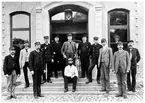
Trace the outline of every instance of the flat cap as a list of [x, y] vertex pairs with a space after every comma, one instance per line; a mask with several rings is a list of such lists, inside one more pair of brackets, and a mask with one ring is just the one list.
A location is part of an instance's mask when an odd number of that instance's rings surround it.
[[48, 39], [50, 37], [48, 36], [44, 36], [44, 39]]
[[100, 39], [97, 37], [92, 38], [95, 40], [96, 40]]
[[128, 42], [127, 40], [127, 43], [134, 42], [133, 40], [129, 40]]
[[72, 34], [70, 33], [66, 36], [72, 36]]
[[118, 45], [122, 45], [124, 44], [120, 41], [116, 44]]
[[14, 47], [10, 47], [9, 50], [15, 50], [15, 48]]
[[81, 37], [88, 37], [86, 33]]
[[105, 38], [102, 38], [101, 41], [101, 43], [103, 43], [107, 41]]
[[41, 45], [41, 43], [39, 42], [35, 42], [35, 45]]
[[68, 61], [73, 61], [73, 59], [72, 58], [68, 58]]

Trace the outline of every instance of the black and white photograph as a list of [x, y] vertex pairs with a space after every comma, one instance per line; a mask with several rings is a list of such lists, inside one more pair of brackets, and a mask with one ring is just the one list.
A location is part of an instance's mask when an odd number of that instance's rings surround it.
[[140, 102], [140, 103], [144, 101], [144, 47], [144, 0], [129, 1], [129, 0], [124, 1], [118, 0], [114, 1], [108, 0], [95, 0], [71, 1], [63, 0], [29, 1], [3, 1], [1, 3], [1, 58], [0, 56], [1, 61], [0, 65], [1, 71], [0, 77], [1, 85], [1, 102]]

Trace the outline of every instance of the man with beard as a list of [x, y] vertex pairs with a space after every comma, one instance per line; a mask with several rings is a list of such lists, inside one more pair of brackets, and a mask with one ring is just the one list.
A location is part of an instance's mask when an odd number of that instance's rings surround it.
[[127, 79], [127, 73], [129, 72], [130, 68], [130, 64], [129, 53], [127, 51], [123, 50], [123, 43], [120, 41], [119, 41], [117, 46], [118, 48], [118, 52], [117, 50], [114, 54], [114, 68], [117, 78], [119, 93], [115, 96], [118, 97], [124, 96], [122, 97], [126, 99], [127, 97], [126, 93], [126, 89], [127, 83], [126, 85]]
[[18, 76], [19, 78], [20, 74], [20, 69], [18, 64], [20, 63], [16, 63], [19, 61], [17, 61], [17, 57], [15, 55], [15, 48], [14, 47], [10, 47], [9, 49], [10, 53], [9, 55], [5, 57], [4, 62], [3, 69], [5, 77], [6, 75], [7, 81], [7, 89], [8, 95], [7, 99], [10, 100], [8, 99], [15, 98], [16, 100], [15, 92], [16, 80]]
[[[136, 90], [135, 91], [136, 82], [136, 78], [137, 68], [137, 64], [140, 60], [141, 59], [140, 54], [138, 50], [138, 49], [133, 47], [134, 43], [134, 42], [135, 41], [131, 40], [129, 41], [128, 42], [128, 46], [127, 50], [130, 56], [131, 65], [129, 73], [127, 75], [127, 86], [129, 91], [131, 91], [135, 92]], [[132, 82], [131, 79], [130, 78], [132, 78]]]
[[40, 42], [35, 42], [35, 50], [34, 50], [30, 53], [29, 60], [30, 71], [32, 75], [33, 81], [33, 94], [35, 99], [37, 99], [39, 97], [44, 97], [41, 93], [41, 72], [45, 72], [44, 73], [46, 72], [44, 68], [44, 61], [42, 57], [42, 52], [40, 50], [40, 44], [41, 46]]

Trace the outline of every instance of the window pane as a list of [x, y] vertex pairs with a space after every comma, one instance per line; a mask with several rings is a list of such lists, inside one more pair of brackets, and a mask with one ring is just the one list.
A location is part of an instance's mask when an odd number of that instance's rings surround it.
[[14, 15], [12, 18], [13, 22], [12, 20], [13, 25], [12, 23], [13, 28], [29, 28], [29, 16], [24, 14], [17, 14], [19, 15]]
[[127, 29], [110, 29], [110, 35], [111, 43], [114, 42], [116, 42], [120, 40], [120, 41], [125, 42], [127, 41]]
[[110, 25], [127, 25], [127, 12], [125, 11], [114, 11], [110, 12]]
[[29, 35], [29, 31], [13, 31], [12, 34], [12, 40], [15, 39], [29, 40], [28, 41], [30, 40]]

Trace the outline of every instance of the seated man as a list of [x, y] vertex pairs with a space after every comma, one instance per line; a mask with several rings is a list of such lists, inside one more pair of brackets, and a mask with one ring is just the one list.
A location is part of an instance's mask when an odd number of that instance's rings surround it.
[[78, 72], [77, 68], [73, 65], [73, 59], [71, 58], [68, 59], [68, 64], [65, 68], [64, 73], [64, 90], [65, 88], [64, 92], [67, 92], [68, 90], [68, 82], [71, 80], [73, 84], [73, 87], [72, 92], [75, 92], [76, 90], [76, 86], [77, 82]]

